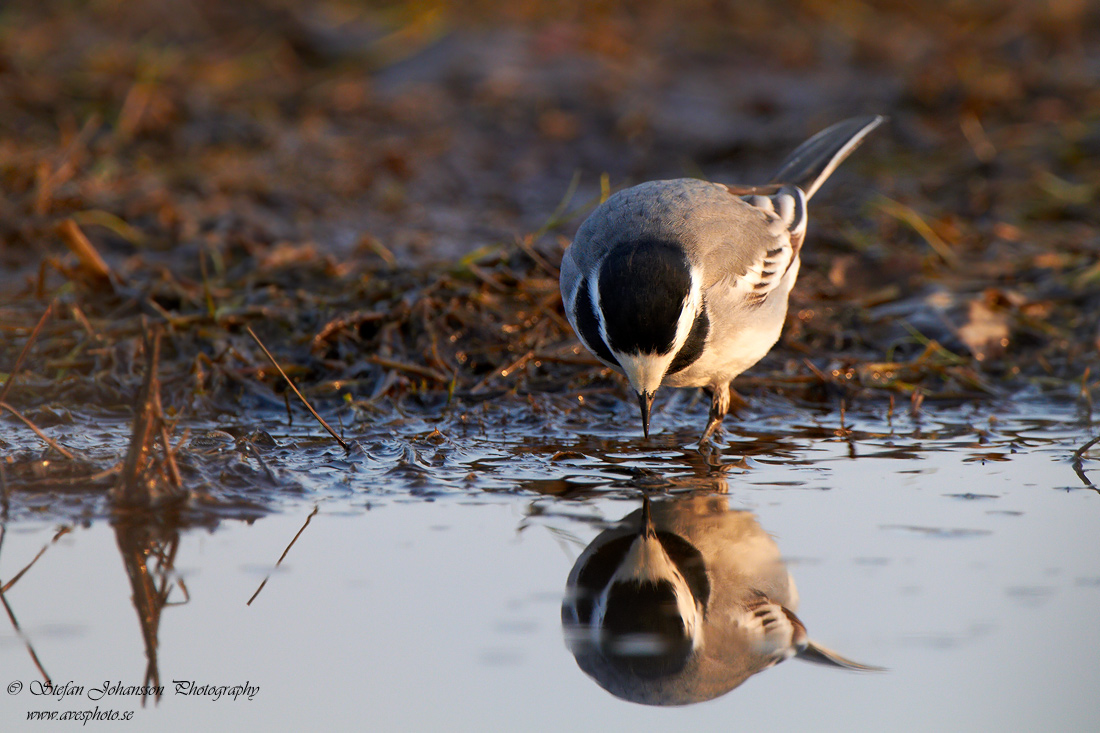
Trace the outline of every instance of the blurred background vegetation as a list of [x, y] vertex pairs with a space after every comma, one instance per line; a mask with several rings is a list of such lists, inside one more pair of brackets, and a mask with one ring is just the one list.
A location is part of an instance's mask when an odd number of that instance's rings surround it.
[[688, 175], [756, 183], [801, 139], [846, 116], [880, 112], [892, 118], [815, 199], [805, 262], [782, 346], [746, 379], [768, 387], [803, 380], [851, 392], [858, 385], [913, 395], [971, 397], [1030, 387], [1076, 396], [1095, 386], [1100, 320], [1100, 165], [1100, 6], [1086, 0], [772, 0], [768, 2], [415, 2], [159, 0], [8, 0], [0, 11], [0, 368], [9, 370], [49, 301], [60, 301], [28, 365], [36, 381], [10, 399], [37, 403], [63, 395], [79, 404], [120, 404], [135, 393], [149, 323], [169, 326], [161, 367], [179, 373], [171, 403], [203, 411], [195, 395], [213, 389], [211, 373], [263, 374], [267, 362], [237, 337], [253, 323], [296, 377], [346, 394], [439, 391], [528, 390], [527, 380], [560, 376], [540, 389], [574, 387], [608, 376], [576, 346], [557, 301], [553, 267], [587, 208], [608, 190], [652, 178]]

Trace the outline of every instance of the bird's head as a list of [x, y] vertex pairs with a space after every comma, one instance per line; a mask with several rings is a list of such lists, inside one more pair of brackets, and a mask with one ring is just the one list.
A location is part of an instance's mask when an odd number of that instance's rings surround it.
[[609, 658], [616, 659], [641, 675], [666, 673], [682, 667], [703, 642], [703, 619], [710, 589], [702, 556], [696, 548], [678, 535], [658, 531], [651, 516], [648, 497], [644, 502], [638, 534], [615, 549], [625, 550], [596, 602], [592, 620], [597, 643]]
[[709, 326], [702, 293], [702, 278], [689, 261], [683, 248], [675, 244], [657, 240], [642, 240], [620, 244], [611, 250], [601, 262], [588, 289], [596, 295], [594, 307], [600, 339], [606, 350], [623, 371], [638, 398], [644, 433], [648, 438], [650, 413], [655, 393], [666, 376], [684, 369], [696, 360], [702, 352]]

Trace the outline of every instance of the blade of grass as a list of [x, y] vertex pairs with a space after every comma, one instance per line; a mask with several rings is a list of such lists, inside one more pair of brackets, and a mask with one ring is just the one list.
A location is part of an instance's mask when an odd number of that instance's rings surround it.
[[518, 358], [507, 365], [493, 370], [484, 378], [470, 390], [470, 394], [476, 394], [483, 390], [489, 383], [498, 378], [505, 378], [515, 371], [523, 367], [534, 357], [534, 350], [529, 350]]
[[[278, 568], [298, 539], [308, 526], [313, 518], [319, 511], [319, 506], [315, 506], [303, 524], [287, 546], [275, 564], [275, 568]], [[270, 572], [245, 604], [249, 606], [258, 596], [270, 578]]]
[[892, 217], [910, 226], [949, 266], [956, 267], [959, 263], [959, 257], [943, 239], [934, 231], [921, 214], [911, 207], [894, 200], [883, 197], [877, 202], [880, 210]]
[[1085, 453], [1093, 446], [1100, 442], [1100, 435], [1091, 439], [1077, 449], [1074, 453], [1074, 460], [1079, 461], [1077, 462], [1083, 461]]
[[[17, 635], [22, 639], [31, 658], [35, 666], [39, 671], [44, 681], [51, 684], [51, 679], [49, 675], [45, 670], [30, 641], [24, 634], [21, 629], [13, 610], [7, 600], [6, 595], [2, 587], [0, 587], [0, 604], [2, 604]], [[2, 548], [3, 542], [6, 532], [6, 527], [0, 524], [0, 548]]]
[[6, 399], [14, 380], [31, 348], [37, 339], [42, 328], [53, 311], [56, 304], [56, 300], [49, 305], [32, 331], [28, 339], [16, 360], [15, 364], [9, 372], [9, 376], [3, 387], [0, 391], [0, 403], [4, 403]]
[[579, 186], [582, 171], [576, 169], [564, 195], [556, 208], [540, 228], [530, 235], [530, 241], [535, 242], [543, 235], [571, 218], [565, 214]]
[[72, 527], [64, 526], [57, 531], [49, 543], [44, 545], [31, 561], [25, 566], [9, 580], [5, 583], [0, 584], [0, 592], [7, 593], [19, 580], [42, 556], [46, 551], [62, 537], [72, 531]]
[[50, 447], [69, 460], [75, 460], [74, 455], [55, 441], [46, 435], [31, 421], [12, 406], [5, 402], [0, 402], [0, 409], [6, 410], [20, 420]]
[[142, 246], [146, 241], [143, 233], [116, 215], [104, 210], [94, 209], [75, 212], [72, 217], [77, 224], [87, 226], [100, 226], [107, 229], [136, 246]]
[[216, 316], [216, 310], [210, 286], [208, 269], [206, 257], [206, 247], [204, 246], [200, 249], [199, 256], [199, 260], [202, 283], [202, 288], [204, 300], [208, 316], [213, 320]]
[[451, 379], [451, 377], [431, 368], [403, 362], [375, 355], [364, 357], [364, 361], [375, 364], [382, 367], [393, 370], [406, 372], [434, 380], [441, 384], [447, 384]]
[[95, 278], [110, 283], [114, 283], [114, 275], [111, 269], [96, 249], [84, 234], [75, 220], [70, 218], [63, 221], [58, 227], [58, 232], [66, 245], [77, 257], [84, 269]]
[[521, 237], [517, 237], [516, 242], [519, 247], [532, 259], [539, 268], [552, 277], [557, 278], [560, 276], [560, 271], [552, 265], [532, 247], [533, 238], [532, 234]]
[[1075, 450], [1072, 459], [1071, 464], [1075, 472], [1084, 484], [1088, 487], [1100, 493], [1100, 489], [1089, 479], [1084, 469], [1085, 453], [1100, 441], [1100, 435], [1091, 439]]
[[340, 437], [326, 421], [322, 418], [299, 390], [251, 328], [246, 326], [246, 331], [256, 343], [268, 359], [312, 415], [318, 422], [346, 451], [350, 452], [350, 445]]
[[158, 375], [161, 337], [160, 327], [154, 327], [153, 332], [145, 337], [145, 347], [148, 361], [145, 375], [140, 394], [140, 404], [135, 418], [130, 442], [123, 469], [115, 488], [117, 497], [125, 503], [149, 505], [153, 503], [149, 482], [142, 480], [145, 469], [153, 453], [153, 442], [155, 433], [156, 419], [153, 394], [159, 391]]

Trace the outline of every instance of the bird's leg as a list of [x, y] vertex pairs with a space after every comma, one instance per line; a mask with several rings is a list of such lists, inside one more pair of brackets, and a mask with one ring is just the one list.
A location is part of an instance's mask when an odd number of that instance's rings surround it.
[[728, 383], [713, 386], [711, 410], [706, 428], [699, 442], [700, 446], [706, 444], [714, 433], [719, 427], [730, 406], [730, 388]]

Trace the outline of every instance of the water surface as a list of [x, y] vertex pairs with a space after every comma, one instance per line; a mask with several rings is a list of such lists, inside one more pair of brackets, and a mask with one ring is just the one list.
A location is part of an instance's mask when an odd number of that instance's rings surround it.
[[[690, 418], [675, 412], [661, 418], [684, 431], [665, 431], [646, 444], [628, 434], [571, 438], [562, 430], [551, 447], [529, 429], [493, 422], [462, 435], [408, 429], [407, 439], [361, 427], [360, 450], [348, 456], [273, 419], [262, 424], [279, 446], [265, 450], [265, 470], [246, 456], [226, 461], [236, 475], [268, 472], [291, 491], [254, 486], [256, 511], [234, 519], [227, 510], [195, 527], [106, 518], [93, 500], [14, 493], [0, 553], [0, 576], [6, 584], [45, 547], [45, 552], [3, 595], [22, 632], [8, 624], [0, 639], [4, 684], [23, 683], [0, 707], [2, 725], [23, 727], [28, 711], [133, 710], [129, 729], [192, 730], [195, 726], [297, 728], [315, 724], [383, 730], [639, 730], [752, 728], [834, 730], [1094, 730], [1100, 727], [1095, 650], [1100, 647], [1100, 556], [1095, 551], [1098, 492], [1086, 484], [1095, 460], [1073, 467], [1073, 451], [1091, 436], [1087, 420], [1073, 404], [927, 408], [919, 418], [872, 409], [840, 416], [777, 402], [733, 425], [716, 469], [690, 448]], [[798, 589], [798, 613], [812, 639], [858, 662], [889, 668], [885, 673], [851, 672], [790, 659], [710, 702], [664, 709], [619, 700], [582, 672], [564, 642], [560, 610], [568, 574], [588, 543], [640, 507], [642, 491], [663, 503], [713, 494], [732, 512], [747, 512], [773, 540]], [[160, 699], [118, 695], [89, 700], [92, 688], [143, 685], [154, 672], [165, 689]], [[238, 697], [180, 694], [175, 682], [260, 689]], [[84, 690], [60, 699], [30, 693], [42, 677], [34, 658], [58, 686], [70, 681]], [[5, 424], [5, 439], [23, 439]]]

